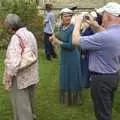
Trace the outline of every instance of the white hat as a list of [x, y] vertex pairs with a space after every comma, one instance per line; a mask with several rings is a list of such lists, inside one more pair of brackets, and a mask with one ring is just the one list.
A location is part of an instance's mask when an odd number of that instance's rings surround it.
[[60, 14], [68, 13], [69, 14], [73, 14], [73, 11], [67, 8], [63, 8], [60, 12]]
[[96, 10], [98, 13], [101, 13], [105, 11], [113, 15], [114, 16], [119, 16], [120, 14], [120, 4], [113, 2], [108, 2], [105, 6]]

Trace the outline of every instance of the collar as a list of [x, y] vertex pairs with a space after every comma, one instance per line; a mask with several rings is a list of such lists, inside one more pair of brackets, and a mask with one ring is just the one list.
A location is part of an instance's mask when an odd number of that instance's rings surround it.
[[116, 28], [120, 27], [120, 24], [111, 24], [113, 25], [109, 25], [107, 29]]
[[27, 30], [27, 28], [25, 27], [23, 27], [21, 28], [16, 31], [16, 34], [18, 34], [22, 32]]

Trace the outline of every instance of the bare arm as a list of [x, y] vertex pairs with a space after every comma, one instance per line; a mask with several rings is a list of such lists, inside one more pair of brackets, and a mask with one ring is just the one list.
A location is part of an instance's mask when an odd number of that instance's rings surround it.
[[76, 17], [76, 21], [75, 25], [72, 36], [72, 44], [76, 46], [78, 46], [80, 41], [80, 30], [82, 22], [82, 17], [84, 16], [79, 15]]
[[94, 32], [101, 32], [105, 30], [106, 29], [101, 26], [95, 21], [87, 21], [87, 22], [90, 26]]

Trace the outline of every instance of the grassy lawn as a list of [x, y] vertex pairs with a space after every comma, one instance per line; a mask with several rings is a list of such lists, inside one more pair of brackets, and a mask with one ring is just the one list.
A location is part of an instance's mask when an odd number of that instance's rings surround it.
[[[44, 51], [42, 50], [40, 50], [39, 55], [39, 65], [40, 81], [38, 85], [36, 90], [35, 103], [35, 112], [37, 116], [38, 119], [36, 120], [95, 120], [92, 103], [89, 89], [86, 89], [83, 91], [84, 103], [83, 105], [76, 106], [72, 106], [70, 107], [59, 104], [59, 58], [58, 60], [54, 60], [50, 62], [45, 60]], [[4, 70], [3, 61], [5, 53], [5, 52], [1, 50], [0, 53], [0, 120], [13, 120], [12, 117], [12, 113], [11, 104], [9, 96], [9, 95], [6, 91], [5, 92], [2, 84], [3, 70]], [[113, 120], [120, 120], [120, 88], [119, 88], [116, 95], [115, 100], [115, 102], [113, 110]]]

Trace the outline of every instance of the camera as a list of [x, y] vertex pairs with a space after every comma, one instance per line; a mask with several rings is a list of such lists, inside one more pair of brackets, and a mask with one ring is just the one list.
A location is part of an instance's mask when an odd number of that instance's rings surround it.
[[83, 20], [90, 20], [90, 17], [89, 16], [85, 16], [84, 15]]

